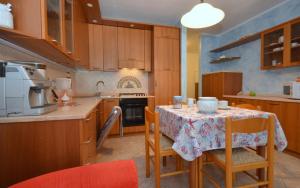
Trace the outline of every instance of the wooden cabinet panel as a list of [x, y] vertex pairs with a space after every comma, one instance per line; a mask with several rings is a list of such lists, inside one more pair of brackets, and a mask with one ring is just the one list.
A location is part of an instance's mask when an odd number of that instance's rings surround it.
[[173, 102], [172, 101], [170, 94], [171, 92], [171, 87], [172, 87], [170, 83], [171, 79], [170, 71], [155, 71], [155, 80], [156, 78], [155, 85], [155, 105], [167, 105]]
[[145, 30], [145, 71], [149, 72], [151, 71], [152, 53], [152, 32], [148, 30]]
[[[105, 122], [112, 110], [114, 106], [119, 106], [119, 99], [104, 99], [103, 104], [104, 111], [103, 114], [104, 118], [103, 116], [104, 123]], [[118, 120], [113, 126], [112, 131], [111, 129], [110, 135], [116, 135], [120, 133], [120, 125]]]
[[283, 117], [282, 126], [288, 141], [288, 145], [287, 148], [292, 151], [300, 153], [300, 141], [299, 137], [300, 137], [299, 131], [300, 127], [300, 116], [299, 118], [300, 110], [300, 105], [296, 103], [285, 103], [283, 106]]
[[7, 187], [12, 184], [40, 175], [58, 170], [79, 166], [80, 165], [79, 122], [78, 120], [62, 120], [60, 121], [32, 122], [1, 124], [0, 129], [0, 187]]
[[84, 12], [81, 1], [79, 0], [73, 0], [74, 8], [74, 13], [73, 11], [74, 17], [74, 55], [79, 66], [82, 66], [86, 68], [89, 68], [89, 42], [88, 38], [89, 33], [88, 26], [86, 18], [84, 14]]
[[154, 33], [155, 33], [154, 37], [158, 38], [162, 37], [160, 38], [163, 38], [180, 39], [180, 30], [178, 28], [166, 27], [162, 27], [156, 26], [154, 29]]
[[277, 117], [280, 122], [284, 122], [282, 121], [283, 119], [283, 106], [281, 102], [277, 102], [273, 101], [275, 102], [269, 101], [264, 101], [267, 103], [266, 107], [266, 111], [276, 114]]
[[[173, 96], [180, 95], [180, 52], [179, 29], [175, 28], [165, 27], [154, 27], [154, 31], [153, 58], [153, 69], [151, 74], [149, 74], [149, 80], [154, 81], [154, 86], [149, 89], [149, 93], [154, 93], [155, 97], [155, 105], [163, 105], [172, 104]], [[153, 85], [149, 84], [150, 88]]]
[[131, 68], [144, 69], [145, 67], [145, 31], [143, 30], [118, 27], [118, 44], [119, 64], [119, 68]]
[[103, 55], [104, 71], [118, 71], [118, 45], [117, 27], [109, 26], [103, 26]]
[[166, 70], [179, 71], [180, 69], [180, 44], [179, 40], [167, 38], [156, 38], [155, 41], [154, 52], [155, 50], [154, 64], [154, 68], [155, 70], [166, 71]]
[[90, 63], [89, 65], [91, 70], [103, 70], [103, 48], [102, 29], [102, 25], [90, 24], [89, 25], [89, 47]]
[[212, 73], [206, 74], [202, 76], [203, 80], [202, 89], [202, 95], [204, 96], [217, 97], [219, 100], [223, 98], [223, 95], [235, 95], [242, 90], [242, 73], [228, 72], [219, 72], [215, 73]]

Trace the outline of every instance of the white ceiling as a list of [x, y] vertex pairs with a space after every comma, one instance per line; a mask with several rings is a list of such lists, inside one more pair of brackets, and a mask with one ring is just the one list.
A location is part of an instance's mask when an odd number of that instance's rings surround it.
[[[188, 11], [195, 5], [201, 1], [199, 0], [99, 0], [101, 9], [102, 18], [115, 19], [136, 22], [167, 25], [179, 25], [181, 16]], [[210, 28], [202, 31], [209, 33], [217, 34], [227, 30], [232, 27], [243, 22], [248, 19], [278, 4], [288, 0], [204, 0], [204, 2], [210, 3], [214, 6], [221, 9], [225, 12], [225, 19], [220, 23]]]

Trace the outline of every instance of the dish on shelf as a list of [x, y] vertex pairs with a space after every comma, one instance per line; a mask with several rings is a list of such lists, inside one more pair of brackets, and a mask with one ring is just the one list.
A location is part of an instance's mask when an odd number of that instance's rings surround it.
[[292, 45], [291, 46], [292, 48], [300, 46], [300, 44], [298, 42], [294, 42], [290, 44]]

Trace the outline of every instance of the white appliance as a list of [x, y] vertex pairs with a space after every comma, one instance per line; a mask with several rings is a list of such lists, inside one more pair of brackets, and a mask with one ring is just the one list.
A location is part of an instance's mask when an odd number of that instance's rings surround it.
[[288, 82], [283, 85], [283, 95], [288, 98], [295, 99], [300, 99], [300, 82], [292, 81], [290, 82]]
[[56, 78], [55, 81], [55, 85], [56, 89], [60, 92], [58, 93], [62, 92], [63, 95], [61, 97], [62, 102], [64, 103], [68, 103], [70, 100], [70, 96], [68, 95], [68, 91], [71, 90], [71, 79], [69, 78]]

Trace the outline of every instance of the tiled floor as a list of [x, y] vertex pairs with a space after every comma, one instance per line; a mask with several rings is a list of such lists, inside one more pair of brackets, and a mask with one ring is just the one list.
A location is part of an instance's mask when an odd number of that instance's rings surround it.
[[[116, 160], [122, 160], [131, 159], [135, 160], [137, 166], [139, 179], [139, 188], [150, 188], [154, 187], [154, 177], [153, 172], [150, 178], [145, 178], [145, 172], [144, 149], [144, 137], [141, 133], [141, 135], [135, 135], [127, 136], [120, 138], [110, 138], [106, 140], [102, 149], [100, 153], [98, 153], [96, 160], [98, 162], [102, 162]], [[300, 188], [300, 159], [291, 156], [284, 153], [276, 152], [275, 161], [275, 188]], [[170, 187], [175, 188], [181, 188], [188, 187], [188, 176], [186, 173], [185, 175], [173, 176], [174, 177], [163, 178], [161, 183], [161, 187], [168, 188]], [[222, 172], [217, 169], [210, 168], [211, 172], [215, 176], [221, 181], [222, 177]], [[171, 163], [175, 163], [173, 159], [168, 159], [168, 166], [162, 170], [168, 170], [173, 168], [175, 166]], [[246, 181], [246, 177], [242, 174], [237, 176], [237, 183]], [[213, 187], [209, 183], [205, 181], [204, 187], [207, 188]]]

